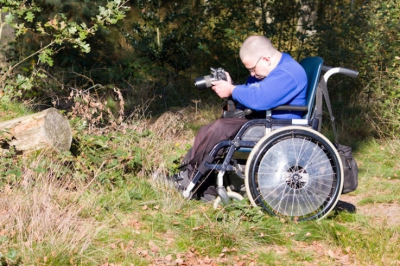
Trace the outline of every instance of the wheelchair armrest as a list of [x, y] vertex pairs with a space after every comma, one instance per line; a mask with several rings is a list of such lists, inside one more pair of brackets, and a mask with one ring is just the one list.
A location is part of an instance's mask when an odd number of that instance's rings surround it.
[[301, 111], [305, 112], [308, 111], [308, 107], [306, 106], [302, 106], [286, 105], [282, 105], [280, 106], [279, 106], [275, 108], [274, 108], [270, 110], [277, 111]]

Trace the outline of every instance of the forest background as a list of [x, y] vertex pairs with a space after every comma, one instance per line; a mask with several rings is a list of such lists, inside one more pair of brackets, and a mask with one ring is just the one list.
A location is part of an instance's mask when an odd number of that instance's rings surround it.
[[[242, 41], [251, 34], [262, 34], [271, 39], [278, 50], [289, 53], [298, 60], [308, 56], [320, 55], [328, 66], [341, 66], [357, 70], [361, 75], [355, 80], [339, 77], [333, 86], [331, 96], [339, 123], [347, 119], [349, 134], [362, 138], [376, 136], [380, 132], [391, 135], [398, 131], [399, 67], [399, 13], [396, 1], [385, 1], [378, 3], [367, 1], [223, 1], [196, 1], [187, 2], [147, 1], [108, 1], [115, 4], [113, 17], [104, 17], [102, 22], [91, 19], [97, 15], [99, 7], [108, 3], [103, 1], [11, 1], [12, 5], [6, 8], [8, 1], [2, 1], [4, 13], [2, 19], [2, 29], [9, 23], [17, 28], [15, 39], [6, 40], [9, 36], [2, 35], [2, 53], [10, 68], [3, 67], [0, 88], [7, 99], [34, 100], [37, 108], [55, 107], [66, 111], [71, 104], [69, 97], [71, 93], [86, 92], [97, 97], [115, 97], [113, 88], [120, 90], [125, 100], [125, 113], [129, 114], [137, 106], [152, 100], [147, 111], [156, 116], [174, 108], [182, 108], [193, 104], [192, 100], [201, 100], [203, 104], [220, 104], [219, 100], [210, 93], [197, 91], [192, 84], [195, 77], [208, 75], [211, 67], [222, 67], [230, 72], [236, 83], [244, 82], [248, 74], [237, 55]], [[371, 126], [365, 127], [365, 121], [369, 121]]]
[[[328, 86], [341, 142], [352, 146], [355, 151], [361, 152], [377, 145], [383, 151], [382, 141], [390, 144], [390, 157], [396, 157], [398, 138], [400, 131], [400, 30], [398, 1], [326, 0], [296, 0], [275, 1], [271, 0], [169, 1], [116, 0], [112, 1], [68, 1], [47, 0], [43, 1], [1, 0], [0, 33], [0, 98], [2, 121], [18, 116], [52, 107], [59, 109], [70, 120], [74, 135], [72, 149], [66, 153], [56, 154], [50, 151], [22, 156], [11, 150], [1, 158], [0, 190], [4, 196], [2, 200], [3, 210], [10, 209], [9, 204], [16, 204], [21, 208], [0, 217], [0, 260], [8, 264], [39, 260], [51, 264], [49, 258], [74, 264], [68, 259], [77, 260], [84, 264], [92, 260], [104, 262], [104, 255], [95, 260], [89, 254], [97, 242], [105, 243], [103, 232], [93, 231], [87, 241], [71, 238], [71, 232], [84, 231], [83, 227], [69, 228], [62, 236], [74, 243], [73, 247], [52, 242], [45, 231], [33, 232], [31, 228], [43, 224], [53, 229], [54, 218], [43, 214], [43, 210], [27, 204], [34, 199], [25, 197], [25, 203], [10, 199], [10, 194], [30, 187], [32, 198], [39, 179], [44, 187], [51, 181], [74, 195], [75, 203], [81, 202], [83, 195], [100, 191], [114, 199], [109, 193], [128, 187], [128, 201], [143, 206], [144, 191], [162, 189], [158, 183], [156, 189], [144, 181], [152, 177], [174, 172], [200, 126], [218, 117], [222, 101], [209, 91], [197, 91], [193, 84], [195, 77], [210, 75], [210, 67], [222, 67], [230, 73], [236, 83], [244, 82], [249, 73], [241, 63], [238, 54], [242, 41], [249, 35], [258, 34], [269, 37], [278, 50], [289, 53], [297, 60], [310, 56], [321, 56], [327, 66], [340, 66], [360, 71], [357, 80], [336, 75]], [[398, 181], [400, 170], [398, 163], [385, 161], [383, 169], [373, 174]], [[105, 213], [101, 218], [77, 203], [72, 221], [82, 221], [93, 215], [97, 223], [105, 224]], [[71, 208], [70, 201], [55, 195], [58, 213], [62, 218]], [[111, 213], [105, 199], [97, 199], [95, 212]], [[329, 118], [324, 119], [323, 133], [332, 136]], [[137, 263], [143, 263], [148, 258], [136, 250]], [[22, 211], [25, 207], [37, 215], [36, 220]], [[119, 254], [117, 262], [135, 260]], [[125, 213], [133, 210], [121, 203], [120, 210]], [[359, 248], [359, 257], [353, 259], [362, 261], [363, 248]], [[375, 260], [380, 261], [387, 254], [382, 251]], [[135, 190], [137, 183], [150, 188]], [[153, 212], [158, 210], [157, 204], [152, 204]], [[56, 248], [56, 253], [49, 251], [51, 245]], [[388, 202], [398, 202], [398, 198], [392, 198]], [[273, 238], [273, 244], [282, 244]], [[63, 230], [54, 228], [55, 233]]]

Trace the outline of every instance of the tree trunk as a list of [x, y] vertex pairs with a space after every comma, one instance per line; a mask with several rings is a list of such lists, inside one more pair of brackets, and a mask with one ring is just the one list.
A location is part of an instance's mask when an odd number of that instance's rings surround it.
[[18, 151], [28, 151], [37, 150], [45, 148], [51, 148], [63, 151], [71, 149], [72, 135], [69, 123], [69, 121], [60, 114], [56, 108], [50, 108], [38, 113], [21, 117], [0, 123], [0, 141], [2, 149], [8, 149], [13, 146]]
[[7, 53], [10, 49], [9, 45], [11, 41], [15, 39], [15, 30], [10, 26], [5, 23], [5, 15], [7, 14], [0, 11], [0, 69], [8, 69], [9, 64], [8, 62]]

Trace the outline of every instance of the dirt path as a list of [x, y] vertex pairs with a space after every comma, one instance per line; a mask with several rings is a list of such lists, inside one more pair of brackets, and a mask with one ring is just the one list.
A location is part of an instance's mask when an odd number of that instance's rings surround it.
[[400, 226], [400, 204], [394, 203], [381, 203], [361, 205], [357, 203], [364, 198], [360, 196], [346, 195], [342, 195], [338, 204], [339, 208], [343, 205], [346, 209], [352, 207], [347, 205], [352, 205], [356, 212], [357, 213], [373, 218], [372, 220], [379, 224], [386, 223], [390, 226]]

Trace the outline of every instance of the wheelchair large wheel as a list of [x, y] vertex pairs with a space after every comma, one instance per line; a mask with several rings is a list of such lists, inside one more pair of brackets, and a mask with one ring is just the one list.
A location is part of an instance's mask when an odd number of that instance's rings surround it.
[[274, 131], [262, 138], [253, 149], [246, 164], [246, 176], [245, 181], [246, 191], [250, 201], [255, 206], [259, 206], [269, 214], [297, 221], [317, 219], [323, 219], [336, 205], [341, 193], [343, 185], [343, 169], [338, 152], [332, 143], [320, 133], [309, 128], [297, 126], [289, 126]]

